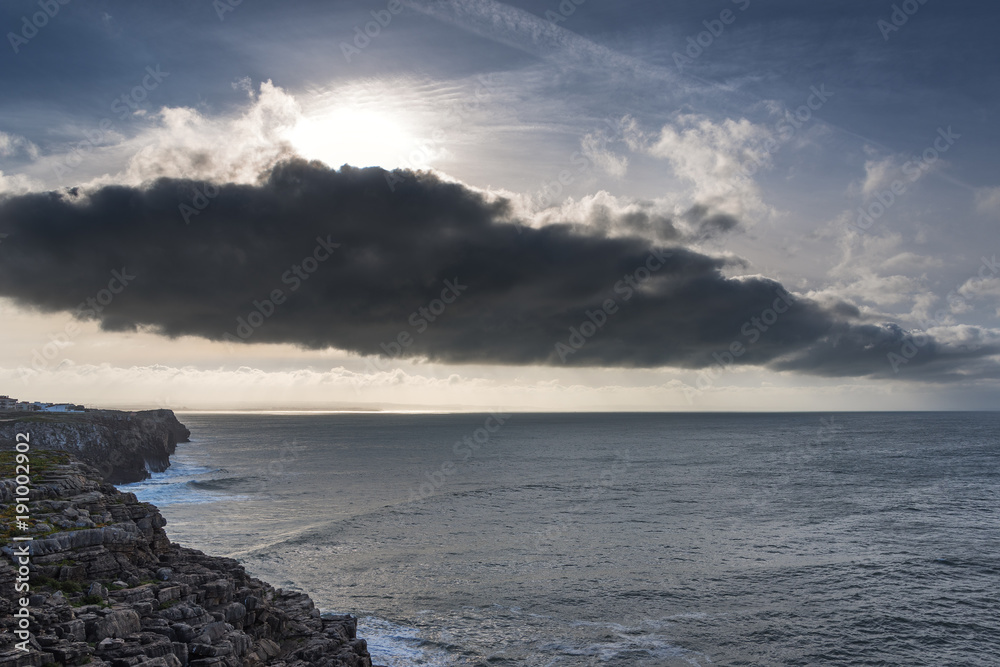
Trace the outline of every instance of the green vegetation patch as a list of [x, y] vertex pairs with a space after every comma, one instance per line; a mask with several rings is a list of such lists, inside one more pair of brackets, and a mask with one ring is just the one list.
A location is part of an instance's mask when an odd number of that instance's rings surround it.
[[[33, 449], [25, 454], [28, 458], [29, 476], [32, 481], [36, 480], [38, 475], [50, 471], [58, 465], [64, 465], [70, 462], [71, 458], [70, 454], [62, 451], [44, 450], [37, 450]], [[0, 479], [13, 479], [21, 472], [17, 468], [17, 452], [10, 450], [0, 451]]]
[[52, 589], [62, 591], [66, 596], [83, 593], [83, 586], [80, 582], [59, 580], [48, 577], [35, 577], [32, 581], [32, 585], [37, 586], [47, 587]]

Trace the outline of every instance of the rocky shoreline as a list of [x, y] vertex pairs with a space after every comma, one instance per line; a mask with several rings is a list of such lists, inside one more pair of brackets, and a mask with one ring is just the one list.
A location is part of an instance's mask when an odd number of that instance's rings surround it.
[[[0, 457], [0, 528], [4, 557], [0, 569], [0, 667], [88, 664], [97, 667], [246, 667], [264, 665], [291, 667], [373, 667], [365, 641], [356, 636], [356, 619], [350, 616], [322, 617], [309, 597], [301, 593], [285, 592], [249, 576], [238, 562], [172, 544], [163, 529], [166, 522], [156, 507], [114, 487], [100, 470], [80, 459], [78, 451], [52, 451], [32, 424], [20, 432], [31, 432], [31, 485], [28, 530], [15, 526], [16, 489], [13, 438], [2, 440]], [[29, 543], [30, 592], [18, 593], [17, 553]], [[29, 636], [18, 637], [18, 617], [23, 595], [30, 606]], [[32, 536], [31, 542], [13, 542], [13, 536]]]

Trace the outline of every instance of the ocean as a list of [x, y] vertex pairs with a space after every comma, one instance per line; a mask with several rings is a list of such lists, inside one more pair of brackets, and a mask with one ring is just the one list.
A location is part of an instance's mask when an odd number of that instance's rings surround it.
[[192, 442], [179, 445], [168, 472], [124, 488], [161, 507], [172, 541], [240, 560], [252, 574], [280, 587], [307, 591], [324, 612], [357, 614], [375, 663], [393, 667], [438, 666], [906, 665], [1000, 665], [1000, 413], [674, 414], [237, 414], [177, 413], [192, 432]]

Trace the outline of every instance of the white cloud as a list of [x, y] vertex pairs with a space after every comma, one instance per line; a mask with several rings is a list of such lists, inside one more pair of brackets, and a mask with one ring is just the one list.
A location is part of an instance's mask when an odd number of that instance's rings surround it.
[[608, 148], [609, 141], [607, 137], [600, 133], [590, 133], [581, 138], [581, 149], [583, 154], [600, 170], [617, 179], [625, 178], [629, 162], [628, 158], [617, 154]]
[[980, 188], [975, 191], [975, 198], [977, 211], [984, 214], [991, 214], [995, 215], [1000, 214], [1000, 187], [991, 187], [987, 188]]
[[901, 164], [894, 155], [880, 159], [866, 161], [865, 166], [866, 175], [859, 187], [861, 196], [866, 200], [870, 198], [891, 185], [892, 181], [897, 179], [901, 173]]
[[903, 272], [919, 272], [941, 268], [945, 265], [942, 259], [906, 251], [900, 253], [885, 260], [879, 264], [884, 271]]
[[576, 199], [570, 197], [556, 207], [551, 207], [531, 215], [533, 226], [571, 222], [602, 235], [615, 236], [640, 236], [659, 241], [668, 240], [664, 232], [680, 223], [676, 219], [680, 212], [672, 203], [666, 200], [639, 200], [614, 196], [605, 190]]
[[[0, 158], [7, 158], [26, 157], [33, 161], [39, 158], [39, 149], [34, 143], [21, 136], [0, 131]], [[8, 194], [13, 195], [21, 194], [42, 188], [41, 184], [36, 180], [24, 174], [5, 175], [3, 171], [0, 171], [0, 195]]]
[[772, 130], [744, 119], [736, 121], [729, 119], [716, 123], [704, 115], [686, 114], [677, 117], [675, 122], [666, 124], [651, 140], [637, 133], [631, 136], [633, 149], [642, 150], [654, 156], [668, 161], [676, 175], [692, 184], [691, 194], [694, 200], [707, 204], [743, 219], [759, 219], [772, 211], [762, 202], [760, 191], [752, 176], [761, 165], [766, 168], [771, 166], [771, 153], [765, 149], [765, 142], [773, 139]]
[[0, 131], [0, 157], [6, 158], [13, 157], [22, 154], [33, 160], [37, 159], [39, 155], [39, 149], [34, 143], [23, 137], [16, 135]]
[[740, 221], [720, 215], [722, 211], [702, 206], [693, 207], [681, 197], [669, 197], [651, 199], [617, 196], [604, 189], [595, 193], [578, 198], [570, 197], [553, 206], [541, 208], [530, 198], [516, 193], [491, 191], [488, 195], [505, 197], [512, 202], [513, 216], [531, 227], [538, 228], [552, 224], [577, 224], [580, 231], [610, 237], [639, 237], [661, 245], [682, 242], [699, 249], [703, 244], [722, 237], [738, 228], [724, 223]]
[[589, 159], [596, 168], [617, 179], [625, 178], [629, 162], [627, 157], [619, 155], [613, 150], [612, 145], [623, 140], [627, 143], [630, 138], [638, 133], [636, 121], [630, 116], [624, 116], [615, 124], [610, 123], [612, 132], [602, 129], [585, 134], [581, 140], [581, 151], [585, 157]]
[[186, 178], [241, 183], [254, 183], [260, 174], [282, 158], [291, 155], [293, 151], [286, 137], [302, 117], [300, 107], [293, 97], [269, 81], [261, 84], [259, 94], [246, 112], [236, 117], [209, 118], [191, 108], [164, 108], [157, 115], [158, 125], [133, 142], [144, 145], [131, 158], [123, 173], [100, 181], [108, 180], [136, 184], [162, 177]]
[[842, 299], [858, 303], [867, 302], [883, 309], [909, 304], [917, 303], [920, 297], [926, 293], [921, 280], [902, 275], [878, 275], [876, 271], [862, 269], [854, 273], [851, 279], [808, 293], [807, 296], [818, 299], [822, 297]]
[[5, 175], [3, 171], [0, 171], [0, 195], [16, 195], [23, 194], [41, 189], [42, 185], [39, 181], [22, 174], [16, 174], [9, 176]]
[[942, 347], [949, 348], [974, 350], [984, 346], [1000, 344], [1000, 330], [962, 324], [931, 327], [927, 331]]
[[929, 287], [931, 281], [927, 276], [945, 265], [939, 258], [903, 250], [904, 236], [898, 233], [888, 233], [883, 230], [880, 234], [864, 234], [850, 231], [840, 237], [839, 245], [843, 254], [840, 262], [830, 270], [829, 276], [837, 281], [809, 295], [844, 299], [858, 303], [867, 316], [883, 319], [900, 319], [912, 322], [926, 321], [941, 298]]
[[991, 298], [1000, 299], [1000, 279], [996, 276], [988, 276], [985, 278], [972, 278], [966, 281], [962, 286], [958, 288], [958, 293], [969, 299]]
[[[919, 396], [919, 386], [902, 391], [885, 383], [840, 381], [816, 378], [790, 380], [787, 374], [759, 371], [734, 372], [689, 400], [690, 388], [696, 385], [698, 373], [666, 369], [655, 371], [574, 371], [553, 379], [551, 369], [543, 372], [523, 369], [497, 377], [494, 369], [479, 377], [457, 374], [447, 369], [395, 368], [380, 372], [359, 371], [339, 366], [323, 370], [301, 369], [271, 372], [250, 365], [232, 369], [158, 365], [115, 366], [108, 364], [76, 365], [66, 362], [53, 371], [32, 374], [23, 384], [19, 370], [0, 367], [0, 383], [21, 400], [64, 401], [111, 408], [169, 407], [176, 410], [287, 409], [335, 410], [340, 409], [529, 410], [573, 411], [602, 409], [623, 410], [767, 410], [778, 404], [789, 410], [813, 410], [819, 403], [830, 409], [866, 409], [875, 400], [888, 409], [913, 408]], [[957, 329], [946, 333], [950, 343], [969, 344], [990, 340], [988, 332]], [[897, 401], [885, 403], [886, 392], [891, 392]], [[926, 406], [932, 406], [935, 395], [929, 395]]]

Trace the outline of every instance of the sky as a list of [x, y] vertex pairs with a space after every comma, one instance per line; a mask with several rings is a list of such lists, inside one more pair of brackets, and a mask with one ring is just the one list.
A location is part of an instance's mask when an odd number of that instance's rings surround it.
[[966, 0], [795, 2], [791, 0], [532, 0], [216, 1], [10, 0], [0, 11], [0, 288], [0, 392], [17, 398], [125, 408], [714, 411], [995, 409], [1000, 395], [999, 130], [991, 112], [1000, 106], [996, 3]]

